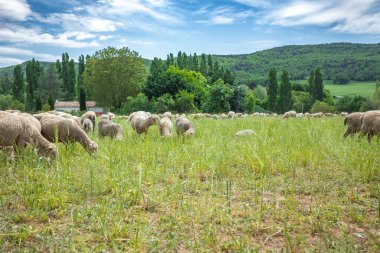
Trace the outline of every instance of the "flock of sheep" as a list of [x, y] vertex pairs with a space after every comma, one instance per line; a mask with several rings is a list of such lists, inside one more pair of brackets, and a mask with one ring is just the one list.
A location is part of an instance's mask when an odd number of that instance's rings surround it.
[[[7, 153], [7, 160], [13, 160], [15, 155], [15, 150], [20, 150], [29, 145], [37, 149], [40, 155], [53, 159], [56, 157], [56, 149], [55, 142], [79, 142], [85, 149], [88, 153], [92, 154], [96, 152], [98, 148], [98, 144], [89, 138], [88, 133], [95, 130], [96, 122], [96, 114], [90, 110], [80, 117], [75, 116], [62, 112], [51, 111], [33, 115], [13, 110], [7, 111], [0, 111], [0, 149]], [[152, 114], [144, 111], [138, 111], [122, 118], [127, 120], [130, 124], [133, 130], [139, 135], [145, 133], [153, 125], [159, 125], [160, 136], [167, 137], [172, 136], [173, 125], [172, 120], [175, 119], [175, 124], [177, 135], [191, 136], [195, 134], [195, 127], [192, 121], [187, 118], [185, 114], [180, 115], [167, 112], [161, 115]], [[374, 111], [349, 113], [341, 113], [340, 116], [345, 116], [344, 123], [348, 127], [343, 136], [345, 138], [349, 135], [353, 135], [360, 132], [360, 136], [366, 135], [369, 143], [374, 135], [380, 136], [380, 110]], [[113, 139], [121, 140], [123, 136], [122, 126], [112, 121], [114, 114], [110, 113], [102, 116], [98, 123], [98, 131], [99, 137], [103, 137], [107, 136]], [[283, 115], [260, 113], [251, 114], [250, 116], [266, 117], [270, 116], [274, 117], [291, 118], [316, 117], [331, 117], [337, 115], [329, 113], [302, 114], [291, 110]], [[236, 117], [248, 117], [249, 115], [230, 111], [228, 114], [223, 114], [219, 115], [215, 114], [199, 113], [189, 115], [190, 118], [197, 119], [201, 118], [224, 119], [232, 119]], [[236, 133], [235, 136], [239, 136], [255, 134], [254, 130], [246, 129]]]

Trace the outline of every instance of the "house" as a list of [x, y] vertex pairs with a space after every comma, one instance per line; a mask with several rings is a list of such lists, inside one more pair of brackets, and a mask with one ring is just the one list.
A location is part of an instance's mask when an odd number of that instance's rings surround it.
[[[80, 106], [78, 101], [59, 101], [57, 99], [54, 105], [54, 110], [63, 112], [72, 111], [79, 111]], [[103, 114], [105, 111], [103, 107], [98, 107], [96, 102], [94, 101], [86, 101], [86, 106], [88, 111], [93, 111], [97, 114]]]

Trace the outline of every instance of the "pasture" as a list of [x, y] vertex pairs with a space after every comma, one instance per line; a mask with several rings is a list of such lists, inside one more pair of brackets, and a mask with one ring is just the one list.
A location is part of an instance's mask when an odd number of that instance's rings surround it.
[[375, 90], [376, 86], [376, 82], [351, 82], [347, 84], [337, 84], [327, 83], [323, 86], [330, 91], [332, 95], [339, 96], [353, 96], [360, 95], [364, 97], [367, 97], [372, 96]]
[[[259, 118], [248, 117], [244, 119], [216, 120], [207, 119], [195, 120], [196, 132], [194, 138], [160, 138], [157, 127], [153, 126], [147, 135], [139, 137], [125, 121], [117, 120], [124, 127], [124, 138], [121, 142], [98, 138], [97, 133], [89, 135], [100, 145], [96, 156], [89, 156], [79, 144], [58, 145], [58, 158], [50, 163], [44, 159], [39, 159], [33, 151], [28, 149], [11, 164], [6, 164], [5, 155], [0, 152], [0, 252], [28, 251], [87, 252], [163, 251], [242, 251], [267, 250], [306, 251], [375, 252], [380, 250], [380, 143], [375, 140], [370, 144], [363, 140], [351, 139], [341, 140], [345, 130], [342, 117], [301, 119]], [[255, 130], [258, 136], [235, 138], [234, 133], [239, 130], [248, 128]]]

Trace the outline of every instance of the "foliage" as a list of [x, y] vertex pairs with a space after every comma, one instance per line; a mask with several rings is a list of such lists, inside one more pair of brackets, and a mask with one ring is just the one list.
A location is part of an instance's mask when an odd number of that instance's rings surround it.
[[[40, 107], [42, 106], [38, 92], [39, 86], [38, 88], [39, 80], [40, 78], [43, 73], [43, 69], [40, 65], [38, 61], [37, 60], [36, 62], [34, 58], [32, 60], [27, 63], [26, 70], [27, 91], [26, 94], [26, 110], [30, 112], [33, 112], [41, 108], [37, 108], [36, 109], [36, 105]], [[38, 101], [35, 100], [37, 99]]]
[[277, 95], [278, 91], [277, 76], [277, 72], [275, 68], [272, 68], [269, 72], [268, 91], [268, 110], [274, 112], [276, 109]]
[[279, 94], [277, 104], [277, 111], [281, 113], [283, 113], [290, 110], [292, 106], [292, 98], [291, 87], [287, 70], [284, 70], [281, 77], [281, 83], [279, 89]]
[[259, 85], [257, 86], [253, 89], [253, 93], [254, 97], [261, 101], [263, 101], [268, 97], [267, 90], [264, 86]]
[[313, 99], [313, 101], [318, 100], [322, 101], [323, 97], [323, 88], [324, 90], [323, 82], [323, 78], [319, 66], [314, 72], [312, 69], [309, 79], [309, 91]]
[[54, 108], [50, 108], [52, 107], [47, 103], [46, 103], [42, 106], [41, 111], [46, 112], [51, 110]]
[[9, 77], [8, 73], [5, 73], [4, 76], [1, 77], [0, 82], [0, 94], [11, 94], [12, 92], [12, 82]]
[[121, 113], [125, 114], [129, 114], [133, 112], [140, 111], [151, 111], [152, 107], [151, 103], [147, 97], [143, 93], [139, 93], [136, 97], [127, 97], [127, 98], [123, 105], [121, 109]]
[[233, 94], [229, 101], [230, 107], [231, 105], [231, 110], [235, 112], [244, 112], [245, 108], [245, 98], [247, 93], [248, 87], [244, 85], [240, 85], [238, 86], [230, 86], [233, 90]]
[[46, 67], [45, 72], [41, 76], [39, 80], [38, 91], [38, 92], [41, 96], [43, 103], [47, 103], [50, 96], [54, 100], [59, 99], [63, 96], [62, 85], [62, 81], [59, 77], [55, 64], [51, 64]]
[[317, 101], [319, 100], [315, 101], [311, 108], [311, 112], [314, 113], [320, 112], [327, 113], [333, 113], [335, 110], [335, 108], [327, 103], [322, 101]]
[[254, 95], [253, 92], [254, 91], [248, 91], [245, 97], [245, 112], [248, 113], [253, 113], [255, 110], [255, 106], [257, 102], [257, 100]]
[[361, 106], [366, 100], [366, 98], [361, 96], [349, 97], [351, 96], [346, 96], [338, 100], [335, 106], [337, 110], [337, 111], [344, 112], [353, 112], [360, 111]]
[[186, 113], [191, 112], [195, 112], [197, 109], [194, 103], [194, 98], [195, 98], [194, 94], [190, 93], [185, 90], [182, 90], [177, 93], [175, 97], [175, 108], [177, 112], [182, 112]]
[[80, 111], [85, 111], [87, 110], [86, 105], [86, 93], [85, 93], [83, 77], [85, 70], [85, 60], [83, 55], [82, 54], [79, 58], [78, 74], [77, 79], [77, 91], [79, 98]]
[[16, 65], [14, 69], [14, 75], [12, 89], [12, 93], [13, 99], [23, 102], [24, 100], [24, 77], [21, 65]]
[[203, 111], [219, 113], [222, 112], [227, 112], [229, 111], [231, 107], [229, 103], [229, 101], [233, 95], [233, 89], [227, 85], [226, 85], [222, 79], [219, 79], [210, 87], [206, 96], [206, 99], [204, 104], [203, 105]]
[[313, 101], [311, 96], [308, 92], [300, 91], [292, 91], [293, 107], [294, 110], [298, 112], [305, 112], [309, 111], [312, 105], [313, 105]]
[[16, 100], [14, 100], [12, 96], [8, 94], [9, 95], [0, 95], [0, 110], [4, 110], [13, 109], [23, 111], [25, 110], [25, 105]]
[[113, 47], [108, 47], [108, 48], [98, 51], [86, 61], [86, 67], [84, 75], [84, 80], [85, 88], [91, 93], [91, 98], [98, 102], [101, 105], [107, 107], [113, 107], [116, 109], [120, 108], [126, 97], [132, 97], [137, 95], [140, 91], [146, 76], [146, 72], [143, 61], [137, 52], [132, 51], [128, 48], [117, 49]]
[[69, 57], [68, 53], [63, 53], [62, 56], [62, 61], [57, 60], [56, 63], [56, 67], [58, 71], [59, 75], [59, 78], [62, 79], [62, 89], [64, 93], [66, 101], [67, 100], [73, 100], [75, 97], [75, 75], [76, 77], [75, 69], [75, 65], [74, 60]]
[[175, 110], [175, 102], [171, 94], [163, 94], [163, 95], [153, 100], [154, 107], [154, 111], [158, 113], [163, 113], [169, 111]]
[[333, 83], [336, 84], [346, 84], [350, 82], [350, 78], [348, 74], [346, 73], [338, 73], [333, 80]]

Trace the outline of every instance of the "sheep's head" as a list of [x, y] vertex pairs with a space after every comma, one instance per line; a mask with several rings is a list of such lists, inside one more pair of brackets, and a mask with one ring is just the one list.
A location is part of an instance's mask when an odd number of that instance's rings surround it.
[[39, 155], [50, 158], [52, 160], [54, 160], [56, 157], [57, 153], [56, 146], [53, 144], [51, 144], [46, 147], [40, 148], [39, 151]]
[[96, 142], [92, 141], [90, 141], [87, 147], [87, 151], [91, 154], [93, 154], [97, 152], [98, 148], [98, 146]]
[[116, 134], [115, 139], [118, 140], [122, 140], [123, 134], [122, 135], [122, 130], [121, 126], [117, 125], [116, 126], [117, 131]]
[[150, 116], [149, 115], [150, 121], [152, 124], [155, 124], [159, 126], [160, 122], [160, 119], [158, 115], [154, 114]]

